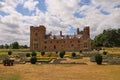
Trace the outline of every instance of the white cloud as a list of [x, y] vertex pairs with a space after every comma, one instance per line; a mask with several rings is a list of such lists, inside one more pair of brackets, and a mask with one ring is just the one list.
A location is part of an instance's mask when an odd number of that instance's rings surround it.
[[39, 2], [35, 0], [28, 0], [24, 2], [24, 6], [23, 7], [28, 9], [30, 11], [36, 10], [35, 9], [36, 6]]
[[[46, 26], [47, 28], [47, 33], [51, 32], [51, 30], [53, 34], [59, 34], [59, 31], [63, 31], [63, 33], [68, 34], [68, 33], [72, 26], [74, 30], [75, 29], [79, 27], [82, 30], [85, 25], [90, 26], [91, 32], [91, 36], [92, 38], [96, 36], [97, 34], [101, 33], [104, 29], [113, 28], [120, 28], [120, 13], [120, 8], [115, 8], [113, 7], [119, 4], [120, 4], [120, 0], [92, 0], [92, 4], [88, 5], [79, 6], [78, 3], [82, 0], [45, 0], [45, 5], [47, 6], [47, 10], [45, 13], [40, 10], [39, 9], [39, 8], [35, 6], [38, 5], [39, 2], [36, 0], [5, 0], [4, 2], [0, 2], [0, 11], [2, 11], [9, 14], [4, 16], [0, 15], [0, 37], [2, 37], [2, 39], [0, 39], [0, 44], [5, 43], [11, 43], [11, 42], [16, 40], [22, 44], [28, 44], [29, 46], [29, 33], [30, 35], [29, 27], [30, 25], [34, 25], [37, 26], [41, 24]], [[20, 4], [22, 4], [24, 8], [26, 8], [30, 11], [34, 11], [33, 15], [32, 16], [26, 15], [22, 15], [21, 13], [17, 12], [15, 8]], [[85, 15], [85, 17], [81, 18], [76, 17], [75, 18], [74, 13], [77, 13]], [[106, 15], [102, 14], [101, 11], [102, 10], [109, 12], [111, 14]], [[98, 7], [100, 8], [95, 8]], [[3, 33], [5, 34], [2, 34]]]

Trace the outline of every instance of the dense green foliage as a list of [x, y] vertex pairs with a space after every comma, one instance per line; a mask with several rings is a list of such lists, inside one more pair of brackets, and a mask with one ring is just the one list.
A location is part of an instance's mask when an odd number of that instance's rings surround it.
[[45, 51], [41, 51], [41, 55], [44, 56], [45, 55]]
[[19, 45], [19, 43], [18, 42], [14, 42], [9, 45], [9, 44], [2, 45], [4, 44], [0, 45], [0, 49], [17, 49], [22, 48], [20, 49], [27, 48], [29, 47], [26, 45]]
[[103, 55], [107, 55], [107, 53], [109, 52], [105, 51], [104, 50]]
[[82, 50], [80, 50], [80, 53], [82, 53]]
[[58, 52], [59, 51], [56, 51], [56, 55]]
[[3, 49], [4, 47], [4, 45], [0, 45], [0, 49]]
[[65, 54], [65, 51], [61, 51], [59, 55], [62, 59], [63, 58]]
[[12, 55], [12, 51], [8, 51], [8, 55]]
[[93, 46], [98, 47], [104, 46], [108, 47], [112, 47], [117, 46], [115, 47], [120, 47], [120, 28], [118, 29], [112, 29], [104, 30], [103, 33], [100, 34], [95, 37], [92, 43]]
[[97, 54], [96, 53], [95, 58], [96, 63], [100, 65], [101, 63], [102, 65], [102, 58], [101, 54]]
[[37, 60], [36, 56], [32, 56], [30, 60], [31, 64], [35, 64]]
[[74, 51], [72, 54], [72, 57], [76, 57], [76, 53]]
[[7, 58], [4, 60], [3, 61], [3, 65], [6, 66], [13, 66], [14, 60], [11, 60]]
[[37, 54], [34, 50], [31, 55], [34, 56], [38, 55]]
[[9, 47], [8, 43], [7, 45], [6, 43], [4, 47], [6, 48], [4, 49], [6, 49], [10, 48]]
[[30, 57], [30, 53], [26, 53], [26, 57]]
[[12, 45], [12, 49], [19, 49], [19, 43], [17, 42], [13, 42]]

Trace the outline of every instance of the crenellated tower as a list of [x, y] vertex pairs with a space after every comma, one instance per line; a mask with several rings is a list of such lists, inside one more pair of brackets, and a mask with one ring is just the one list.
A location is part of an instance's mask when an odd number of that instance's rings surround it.
[[86, 26], [83, 31], [83, 38], [85, 39], [90, 38], [90, 35], [89, 26]]
[[90, 35], [89, 26], [85, 26], [83, 30], [81, 32], [78, 27], [76, 33], [78, 34], [71, 35], [67, 34], [67, 35], [62, 34], [62, 31], [60, 31], [60, 35], [52, 35], [51, 31], [49, 34], [46, 34], [46, 29], [44, 25], [40, 25], [36, 27], [32, 26], [30, 26], [30, 50], [32, 51], [36, 50], [34, 51], [63, 51], [61, 50], [70, 51], [74, 51], [87, 50], [91, 50], [91, 42]]
[[41, 25], [37, 27], [31, 26], [30, 27], [30, 49], [31, 51], [35, 50], [39, 50], [41, 46], [41, 42], [44, 38], [45, 40], [46, 28], [42, 25]]

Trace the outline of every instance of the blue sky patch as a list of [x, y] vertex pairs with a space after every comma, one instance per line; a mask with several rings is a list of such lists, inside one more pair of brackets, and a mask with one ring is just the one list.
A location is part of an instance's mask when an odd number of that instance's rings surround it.
[[84, 18], [86, 16], [84, 14], [76, 13], [74, 13], [74, 16], [77, 18]]
[[22, 4], [18, 4], [17, 8], [16, 6], [16, 11], [22, 14], [23, 15], [31, 16], [36, 12], [34, 11], [30, 11], [26, 8], [24, 8]]
[[68, 32], [69, 34], [73, 34], [77, 31], [76, 30], [73, 26], [69, 25], [70, 26], [70, 30]]
[[39, 2], [37, 5], [37, 6], [41, 11], [45, 13], [47, 10], [47, 8], [45, 4], [45, 0], [38, 0]]
[[109, 15], [110, 13], [104, 10], [100, 10], [101, 13], [105, 15]]
[[96, 9], [100, 9], [102, 7], [100, 5], [96, 7]]
[[115, 8], [120, 8], [120, 4], [115, 6], [113, 7]]
[[79, 4], [81, 6], [86, 5], [90, 5], [91, 4], [91, 0], [81, 0]]
[[0, 11], [0, 15], [2, 16], [6, 16], [10, 14], [8, 13], [6, 13], [2, 11]]

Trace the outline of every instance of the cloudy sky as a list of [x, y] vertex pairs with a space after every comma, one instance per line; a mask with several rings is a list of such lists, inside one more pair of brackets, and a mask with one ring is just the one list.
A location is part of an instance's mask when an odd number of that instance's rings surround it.
[[80, 28], [81, 31], [84, 27], [85, 26], [90, 26], [90, 31], [91, 29], [90, 35], [91, 33], [91, 38], [94, 38], [97, 34], [101, 33], [104, 29], [113, 28], [120, 28], [120, 0], [0, 0], [0, 44], [10, 43], [16, 41], [17, 41], [21, 44], [25, 44], [29, 45], [29, 43], [30, 25], [37, 26], [41, 24], [46, 26], [47, 30], [47, 33], [52, 31], [53, 34], [59, 34], [59, 30], [60, 32], [62, 30], [64, 34], [74, 34], [74, 33], [76, 30], [76, 28]]

